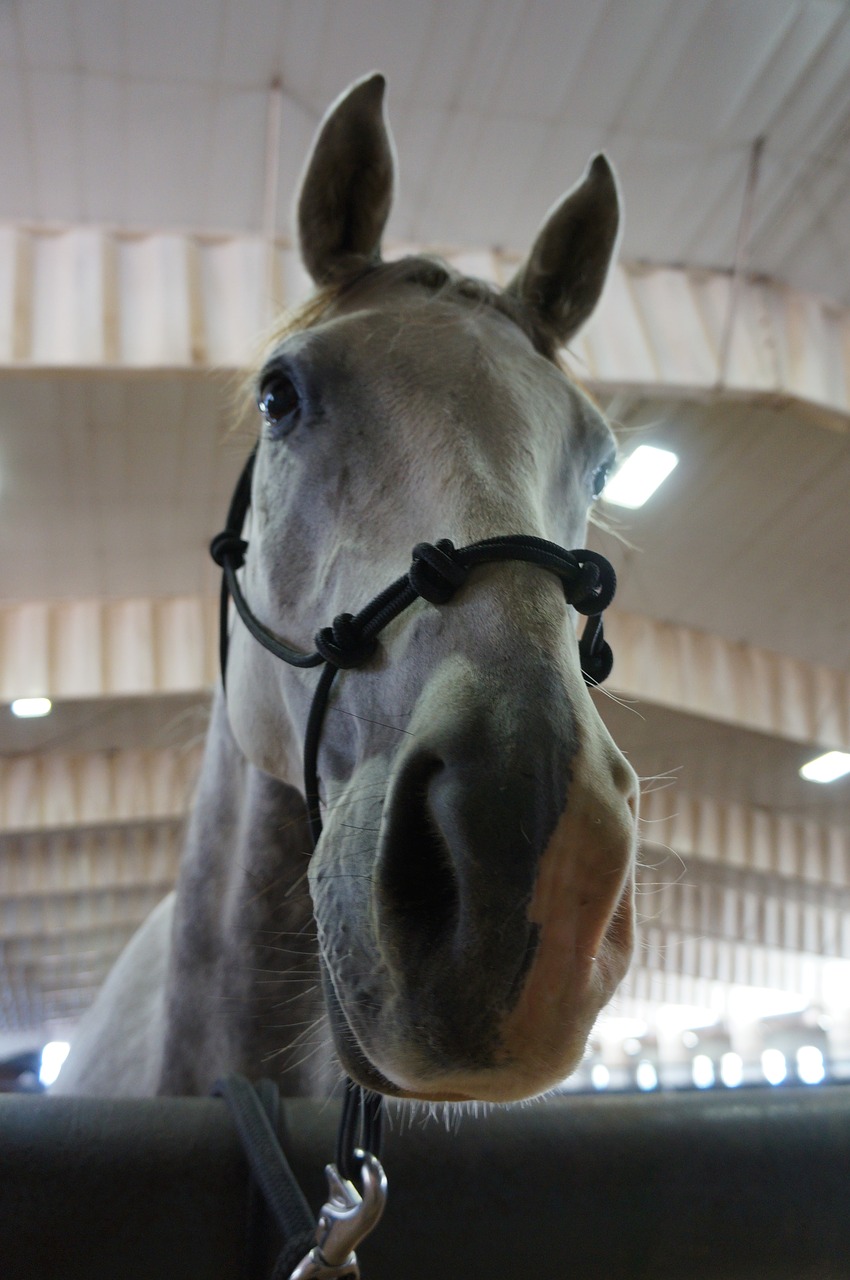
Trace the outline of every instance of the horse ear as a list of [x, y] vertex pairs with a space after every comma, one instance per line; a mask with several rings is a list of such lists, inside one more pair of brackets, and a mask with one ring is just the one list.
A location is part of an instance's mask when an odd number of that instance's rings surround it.
[[592, 161], [584, 177], [551, 211], [538, 234], [530, 254], [505, 290], [534, 312], [561, 344], [566, 343], [590, 316], [600, 297], [614, 252], [620, 220], [617, 186], [611, 166], [604, 155], [599, 154]]
[[373, 74], [354, 84], [330, 109], [320, 128], [304, 173], [297, 204], [297, 213], [301, 258], [314, 283], [325, 284], [354, 266], [380, 260], [380, 241], [392, 201], [394, 168], [392, 142], [384, 119], [383, 104], [385, 80], [382, 74]]

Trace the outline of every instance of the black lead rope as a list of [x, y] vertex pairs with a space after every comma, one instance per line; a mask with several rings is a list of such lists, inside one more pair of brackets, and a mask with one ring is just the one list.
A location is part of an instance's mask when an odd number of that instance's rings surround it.
[[[316, 1233], [315, 1219], [281, 1146], [277, 1133], [279, 1102], [278, 1088], [269, 1080], [260, 1080], [254, 1085], [236, 1073], [216, 1082], [211, 1093], [222, 1097], [227, 1105], [247, 1158], [252, 1176], [283, 1240], [283, 1246], [273, 1273], [284, 1280], [312, 1248]], [[259, 1258], [250, 1257], [248, 1270], [251, 1275], [258, 1274]], [[249, 1231], [249, 1248], [256, 1249], [256, 1240]], [[254, 1233], [258, 1230], [255, 1220]]]
[[[250, 502], [256, 447], [248, 458], [233, 495], [224, 529], [211, 542], [210, 553], [223, 572], [221, 589], [219, 647], [222, 682], [226, 685], [229, 599], [251, 635], [273, 655], [299, 669], [323, 666], [310, 707], [304, 745], [304, 790], [313, 848], [322, 834], [318, 771], [318, 747], [331, 688], [338, 671], [365, 665], [377, 651], [379, 633], [420, 597], [438, 607], [449, 602], [474, 568], [489, 562], [524, 561], [558, 575], [562, 583], [566, 601], [587, 618], [579, 643], [581, 669], [587, 684], [600, 685], [610, 673], [614, 657], [604, 637], [602, 614], [612, 600], [617, 585], [614, 569], [606, 558], [585, 548], [569, 551], [543, 539], [526, 535], [496, 536], [457, 549], [449, 539], [414, 546], [410, 568], [355, 614], [344, 613], [316, 634], [313, 653], [296, 651], [252, 613], [236, 575], [244, 563], [248, 544], [241, 534]], [[357, 1166], [356, 1149], [380, 1157], [382, 1130], [382, 1097], [347, 1080], [337, 1143], [337, 1167], [343, 1177], [352, 1180]], [[258, 1132], [267, 1157], [270, 1149], [265, 1128], [259, 1121], [242, 1133], [253, 1168], [252, 1145]]]

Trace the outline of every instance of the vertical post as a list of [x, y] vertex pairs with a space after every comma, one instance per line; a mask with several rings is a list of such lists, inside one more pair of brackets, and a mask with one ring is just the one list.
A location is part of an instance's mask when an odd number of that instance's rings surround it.
[[718, 356], [717, 388], [723, 388], [727, 377], [733, 333], [748, 256], [751, 233], [753, 207], [765, 137], [760, 135], [752, 144], [737, 236], [730, 291], [729, 304]]
[[269, 87], [266, 121], [262, 233], [266, 248], [266, 277], [270, 300], [276, 306], [279, 302], [275, 266], [275, 242], [277, 226], [277, 215], [283, 97], [283, 89], [281, 79], [275, 76]]

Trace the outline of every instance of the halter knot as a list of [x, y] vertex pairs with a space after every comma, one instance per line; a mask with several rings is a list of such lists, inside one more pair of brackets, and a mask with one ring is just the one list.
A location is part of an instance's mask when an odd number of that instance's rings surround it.
[[591, 616], [585, 626], [579, 645], [580, 661], [582, 672], [586, 680], [596, 685], [602, 684], [609, 676], [613, 667], [613, 653], [611, 647], [604, 638], [601, 615]]
[[566, 594], [569, 601], [578, 613], [588, 616], [600, 615], [610, 604], [616, 589], [616, 577], [613, 567], [604, 557], [588, 550], [573, 552], [579, 563], [579, 571], [574, 583]]
[[419, 543], [413, 549], [411, 566], [407, 576], [411, 587], [418, 596], [436, 605], [447, 603], [453, 596], [458, 588], [464, 584], [468, 576], [468, 568], [459, 560], [453, 543], [448, 539], [442, 539], [435, 544]]
[[314, 642], [316, 650], [325, 661], [335, 668], [348, 669], [362, 665], [372, 657], [378, 646], [378, 641], [373, 637], [364, 637], [352, 614], [346, 613], [337, 616], [334, 620], [332, 626], [323, 628], [316, 634]]
[[216, 564], [223, 569], [226, 560], [235, 571], [243, 566], [248, 543], [237, 534], [227, 529], [215, 535], [210, 544], [210, 554]]

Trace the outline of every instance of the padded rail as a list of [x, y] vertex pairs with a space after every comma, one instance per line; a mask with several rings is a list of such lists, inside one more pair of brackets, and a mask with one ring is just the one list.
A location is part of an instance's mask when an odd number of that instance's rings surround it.
[[[538, 1280], [844, 1280], [850, 1276], [850, 1086], [676, 1095], [568, 1097], [456, 1121], [449, 1133], [440, 1122], [391, 1118], [385, 1153], [391, 1195], [384, 1221], [360, 1251], [364, 1280]], [[240, 1280], [248, 1275], [245, 1262], [249, 1199], [246, 1168], [223, 1101], [174, 1099], [102, 1101], [62, 1098], [0, 1097], [0, 1277], [14, 1280]], [[283, 1141], [308, 1198], [316, 1208], [324, 1199], [323, 1165], [333, 1152], [337, 1108], [295, 1100], [284, 1105]]]

